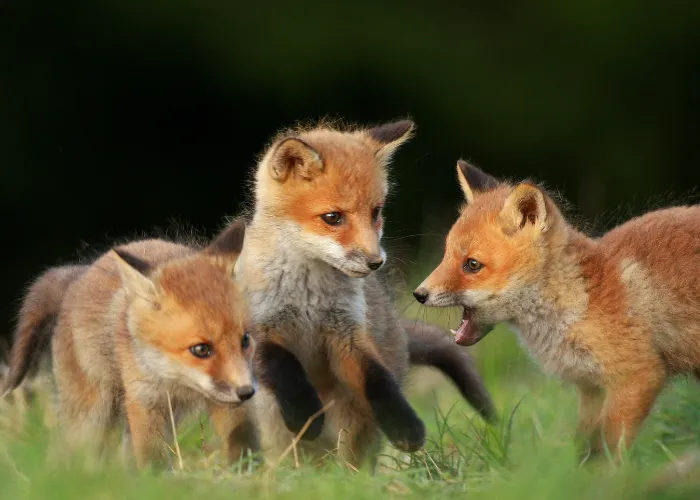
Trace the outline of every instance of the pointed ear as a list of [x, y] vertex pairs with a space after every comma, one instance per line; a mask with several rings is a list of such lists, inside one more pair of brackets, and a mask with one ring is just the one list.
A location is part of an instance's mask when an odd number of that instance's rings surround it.
[[477, 167], [461, 159], [457, 163], [457, 176], [462, 190], [468, 203], [473, 203], [474, 192], [486, 191], [498, 185], [498, 180], [483, 171]]
[[137, 295], [145, 299], [152, 301], [156, 301], [156, 290], [155, 285], [151, 279], [147, 276], [152, 269], [151, 265], [145, 261], [121, 249], [113, 249], [112, 253], [117, 265], [123, 286], [129, 294], [135, 296]]
[[547, 209], [545, 200], [545, 196], [541, 190], [532, 184], [528, 183], [521, 183], [513, 189], [506, 199], [503, 207], [499, 215], [499, 220], [505, 233], [508, 234], [513, 234], [527, 225], [531, 225], [540, 231], [545, 231], [547, 228]]
[[281, 183], [285, 182], [290, 175], [298, 175], [301, 179], [310, 180], [323, 171], [324, 165], [319, 153], [306, 143], [298, 138], [287, 138], [276, 146], [269, 161], [269, 171], [272, 178]]
[[239, 217], [231, 222], [205, 249], [204, 252], [214, 255], [222, 255], [228, 257], [234, 258], [240, 255], [243, 246], [246, 227], [243, 217]]
[[410, 139], [415, 128], [415, 123], [410, 120], [402, 120], [388, 123], [371, 128], [366, 131], [369, 137], [380, 145], [375, 154], [381, 157], [387, 162], [395, 150], [402, 144]]

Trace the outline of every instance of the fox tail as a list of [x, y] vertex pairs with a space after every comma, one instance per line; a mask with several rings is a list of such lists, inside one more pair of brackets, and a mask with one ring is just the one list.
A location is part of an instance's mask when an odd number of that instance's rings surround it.
[[30, 371], [35, 372], [50, 342], [58, 315], [66, 292], [71, 283], [75, 281], [87, 270], [88, 266], [73, 265], [50, 268], [37, 278], [29, 288], [23, 300], [19, 315], [13, 344], [11, 348], [2, 397], [6, 396], [19, 386]]
[[497, 415], [492, 399], [481, 377], [476, 370], [472, 359], [464, 348], [454, 343], [442, 328], [416, 320], [400, 319], [401, 325], [408, 335], [410, 360], [411, 365], [431, 366], [438, 369], [454, 383], [463, 396], [478, 413], [489, 423], [495, 422]]

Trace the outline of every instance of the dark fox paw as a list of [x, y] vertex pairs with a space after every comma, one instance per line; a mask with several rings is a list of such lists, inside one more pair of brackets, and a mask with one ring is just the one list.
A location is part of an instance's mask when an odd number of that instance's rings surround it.
[[[294, 434], [299, 434], [309, 419], [322, 409], [322, 404], [315, 389], [308, 379], [300, 362], [292, 353], [280, 345], [268, 342], [259, 345], [257, 354], [260, 364], [261, 380], [275, 395], [283, 419], [287, 428]], [[319, 414], [310, 424], [302, 436], [302, 440], [313, 440], [319, 437], [323, 429], [324, 423], [324, 414]]]
[[[286, 427], [295, 435], [300, 433], [307, 422], [315, 413], [322, 409], [322, 405], [314, 391], [313, 398], [311, 394], [306, 394], [306, 398], [295, 398], [294, 402], [279, 404]], [[315, 417], [301, 437], [302, 440], [309, 441], [317, 439], [320, 435], [323, 429], [325, 420], [325, 414], [320, 414]]]
[[412, 452], [421, 448], [425, 441], [425, 428], [423, 423], [405, 398], [400, 387], [391, 373], [374, 359], [368, 358], [365, 362], [365, 393], [380, 428], [394, 446], [403, 451]]
[[395, 422], [382, 426], [384, 431], [392, 445], [398, 449], [405, 452], [412, 453], [424, 447], [426, 436], [425, 426], [420, 418], [414, 414], [410, 416], [406, 415], [406, 419], [401, 422]]

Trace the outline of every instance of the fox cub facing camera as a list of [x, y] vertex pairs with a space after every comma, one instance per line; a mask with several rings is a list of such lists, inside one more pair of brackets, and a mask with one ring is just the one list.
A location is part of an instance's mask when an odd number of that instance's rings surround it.
[[201, 250], [162, 240], [137, 241], [113, 249], [96, 260], [92, 265], [53, 268], [39, 278], [29, 290], [20, 314], [19, 326], [12, 352], [8, 391], [19, 385], [47, 337], [52, 337], [52, 362], [59, 398], [59, 428], [66, 444], [84, 446], [99, 452], [109, 434], [125, 416], [137, 464], [141, 467], [168, 459], [167, 446], [162, 437], [169, 427], [169, 407], [176, 413], [207, 407], [228, 457], [237, 460], [243, 446], [258, 447], [239, 405], [252, 397], [257, 388], [252, 369], [254, 342], [248, 331], [250, 320], [246, 301], [233, 278], [233, 269], [242, 247], [245, 226], [241, 220], [228, 227], [207, 247]]
[[438, 328], [399, 320], [386, 281], [376, 274], [387, 258], [380, 242], [384, 226], [382, 211], [389, 187], [387, 166], [395, 150], [410, 137], [414, 124], [409, 121], [400, 121], [371, 128], [342, 129], [326, 125], [285, 131], [272, 142], [257, 166], [255, 181], [255, 208], [236, 271], [249, 296], [258, 342], [261, 390], [254, 403], [263, 449], [269, 458], [276, 459], [310, 416], [332, 400], [336, 403], [310, 426], [300, 446], [311, 455], [322, 456], [335, 448], [343, 459], [356, 466], [377, 454], [381, 430], [397, 448], [411, 452], [421, 447], [425, 439], [425, 427], [404, 396], [401, 387], [412, 363], [438, 367], [452, 378], [467, 399], [487, 418], [494, 415], [491, 400], [469, 357], [450, 342]]
[[448, 234], [443, 261], [414, 292], [416, 299], [429, 306], [462, 306], [463, 320], [455, 333], [457, 344], [475, 345], [495, 323], [508, 322], [517, 330], [523, 343], [544, 369], [576, 384], [580, 396], [579, 433], [590, 438], [593, 453], [603, 449], [603, 439], [612, 448], [622, 449], [620, 441], [631, 444], [669, 375], [700, 370], [700, 206], [684, 206], [653, 211], [622, 224], [600, 238], [590, 238], [570, 226], [551, 197], [539, 187], [526, 181], [514, 185], [499, 181], [461, 160], [456, 171], [466, 200], [460, 216]]

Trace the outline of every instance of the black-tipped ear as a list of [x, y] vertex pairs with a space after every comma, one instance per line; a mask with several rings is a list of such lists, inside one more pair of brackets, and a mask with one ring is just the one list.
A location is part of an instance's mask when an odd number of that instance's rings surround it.
[[473, 201], [474, 192], [486, 191], [500, 184], [497, 179], [491, 175], [487, 174], [477, 167], [461, 159], [457, 161], [457, 167], [458, 179], [462, 190], [468, 203]]
[[366, 131], [367, 136], [375, 142], [378, 146], [375, 153], [375, 157], [382, 163], [387, 164], [389, 163], [395, 151], [405, 142], [411, 138], [415, 125], [413, 121], [409, 120], [402, 120], [385, 124], [374, 127]]
[[279, 182], [283, 182], [291, 175], [297, 175], [303, 179], [310, 180], [323, 171], [323, 162], [318, 152], [307, 143], [297, 138], [287, 138], [277, 145], [272, 154], [269, 161], [269, 171], [272, 178]]
[[152, 270], [152, 265], [141, 259], [122, 249], [113, 249], [115, 262], [124, 288], [131, 296], [139, 296], [154, 303], [157, 299], [158, 294], [154, 283], [148, 275]]
[[459, 167], [466, 179], [472, 189], [476, 191], [486, 191], [498, 185], [498, 180], [494, 177], [484, 172], [479, 168], [461, 159], [458, 162]]
[[122, 249], [116, 248], [115, 247], [114, 251], [119, 257], [131, 267], [138, 272], [143, 275], [148, 277], [153, 269], [152, 265], [146, 261]]
[[244, 218], [240, 217], [230, 223], [210, 244], [205, 251], [211, 254], [235, 256], [240, 255], [244, 241], [246, 226]]
[[373, 139], [382, 144], [389, 144], [406, 137], [415, 127], [415, 123], [410, 120], [402, 120], [394, 122], [388, 123], [377, 126], [368, 130], [368, 135]]

